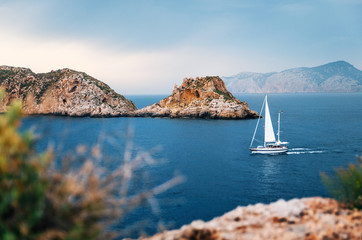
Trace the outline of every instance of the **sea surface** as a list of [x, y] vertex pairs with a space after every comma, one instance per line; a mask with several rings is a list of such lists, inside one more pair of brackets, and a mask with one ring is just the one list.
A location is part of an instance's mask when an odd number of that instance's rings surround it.
[[[140, 228], [148, 234], [154, 234], [160, 225], [170, 228], [178, 228], [196, 219], [209, 220], [237, 207], [258, 203], [269, 203], [282, 198], [287, 199], [317, 196], [329, 196], [322, 184], [320, 173], [333, 174], [335, 168], [346, 167], [351, 163], [355, 163], [355, 156], [362, 153], [362, 93], [345, 94], [341, 93], [325, 94], [312, 94], [269, 94], [268, 98], [272, 121], [276, 132], [278, 111], [283, 111], [281, 118], [281, 140], [290, 142], [290, 150], [287, 154], [275, 155], [252, 155], [248, 150], [257, 120], [215, 120], [193, 119], [143, 118], [77, 118], [42, 116], [25, 118], [22, 123], [22, 130], [31, 128], [40, 136], [37, 146], [39, 152], [44, 151], [49, 145], [53, 145], [59, 161], [66, 154], [73, 154], [78, 146], [84, 144], [90, 146], [100, 142], [103, 156], [113, 160], [108, 163], [111, 169], [122, 162], [126, 142], [131, 140], [125, 132], [133, 132], [134, 151], [151, 151], [158, 164], [142, 166], [142, 173], [148, 173], [143, 186], [155, 187], [176, 175], [184, 176], [185, 182], [163, 193], [134, 211], [116, 224], [115, 228], [124, 229], [126, 225], [130, 231], [123, 236], [136, 237]], [[262, 94], [246, 94], [235, 96], [248, 103], [250, 108], [259, 112], [264, 98]], [[165, 96], [125, 96], [135, 102], [138, 108], [157, 102]], [[263, 143], [263, 121], [261, 121], [255, 145]]]

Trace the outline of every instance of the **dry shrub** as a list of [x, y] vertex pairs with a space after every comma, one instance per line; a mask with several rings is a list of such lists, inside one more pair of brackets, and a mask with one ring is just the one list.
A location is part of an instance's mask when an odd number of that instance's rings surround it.
[[345, 207], [352, 208], [362, 209], [362, 156], [358, 156], [360, 157], [356, 157], [358, 162], [356, 165], [350, 164], [348, 169], [339, 168], [341, 169], [335, 169], [336, 175], [332, 177], [327, 176], [325, 173], [321, 173], [323, 182], [328, 191], [338, 200], [342, 202]]
[[[84, 146], [78, 146], [78, 157], [64, 159], [60, 168], [55, 168], [53, 152], [49, 150], [44, 154], [38, 155], [34, 149], [34, 140], [31, 133], [19, 134], [18, 129], [21, 113], [21, 102], [14, 102], [5, 114], [0, 117], [0, 239], [7, 240], [26, 240], [37, 239], [41, 240], [86, 239], [111, 239], [117, 236], [117, 232], [112, 232], [109, 227], [115, 221], [121, 218], [148, 199], [152, 199], [155, 196], [178, 184], [183, 180], [181, 176], [175, 176], [165, 183], [141, 192], [131, 193], [130, 189], [135, 170], [155, 161], [149, 152], [138, 152], [136, 155], [132, 154], [132, 142], [128, 142], [126, 148], [122, 162], [117, 168], [110, 170], [103, 169], [94, 165], [95, 160], [102, 158], [100, 147], [97, 145], [91, 149], [90, 157], [80, 157], [88, 152]], [[74, 160], [84, 162], [77, 167], [71, 166]]]

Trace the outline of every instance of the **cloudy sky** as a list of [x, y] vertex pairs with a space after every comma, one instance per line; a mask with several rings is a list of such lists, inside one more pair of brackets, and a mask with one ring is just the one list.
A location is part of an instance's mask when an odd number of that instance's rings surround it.
[[261, 0], [112, 0], [105, 1], [81, 0], [0, 0], [0, 65], [20, 66], [30, 68], [35, 72], [46, 72], [66, 67], [85, 72], [105, 82], [121, 94], [166, 94], [171, 92], [175, 83], [180, 84], [183, 78], [210, 75], [229, 76], [245, 71], [260, 72], [280, 71], [289, 68], [305, 66], [311, 67], [339, 60], [347, 61], [362, 70], [362, 0], [283, 0], [279, 1]]

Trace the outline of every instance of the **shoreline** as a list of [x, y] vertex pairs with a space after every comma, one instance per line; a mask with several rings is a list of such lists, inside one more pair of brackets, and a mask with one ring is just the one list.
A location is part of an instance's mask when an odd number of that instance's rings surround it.
[[[256, 118], [251, 117], [243, 118], [236, 118], [216, 117], [212, 118], [208, 117], [201, 117], [185, 116], [181, 117], [169, 116], [151, 116], [147, 114], [143, 116], [135, 114], [131, 114], [109, 115], [95, 115], [91, 116], [90, 114], [83, 115], [77, 116], [79, 115], [75, 115], [52, 113], [46, 113], [40, 114], [42, 113], [32, 114], [24, 114], [23, 112], [23, 117], [45, 117], [49, 116], [50, 117], [71, 118], [92, 118], [96, 119], [107, 118], [149, 118], [170, 119], [179, 119], [200, 120], [243, 120], [258, 119]], [[0, 112], [0, 114], [4, 114], [7, 112]]]

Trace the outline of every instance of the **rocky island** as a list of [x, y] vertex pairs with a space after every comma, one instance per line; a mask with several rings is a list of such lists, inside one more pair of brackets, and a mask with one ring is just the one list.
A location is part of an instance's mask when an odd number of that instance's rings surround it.
[[0, 107], [0, 111], [3, 112], [13, 99], [20, 99], [23, 104], [23, 113], [29, 115], [58, 115], [80, 117], [155, 117], [188, 118], [233, 119], [237, 119], [258, 118], [258, 113], [250, 110], [248, 104], [237, 99], [227, 90], [223, 81], [219, 77], [189, 78], [185, 78], [181, 86], [174, 89], [172, 95], [162, 100], [158, 104], [153, 104], [142, 109], [138, 110], [133, 102], [127, 99], [113, 90], [106, 84], [82, 72], [75, 71], [67, 68], [46, 73], [36, 74], [27, 68], [3, 66], [0, 66], [0, 87], [5, 90], [5, 95]]
[[259, 116], [257, 112], [250, 110], [248, 104], [237, 99], [227, 90], [225, 85], [221, 78], [214, 76], [216, 77], [190, 78], [185, 78], [180, 87], [175, 86], [174, 90], [170, 96], [160, 101], [159, 103], [150, 105], [135, 112], [135, 116], [144, 117], [159, 117], [182, 118], [197, 118], [220, 119], [241, 119], [256, 118]]
[[12, 99], [20, 99], [23, 103], [23, 112], [28, 115], [56, 115], [77, 116], [104, 117], [127, 116], [136, 109], [135, 104], [113, 90], [106, 84], [84, 73], [75, 71], [67, 68], [47, 73], [36, 74], [27, 68], [0, 66], [0, 85], [5, 91], [5, 95], [0, 107], [0, 109], [3, 113]]

